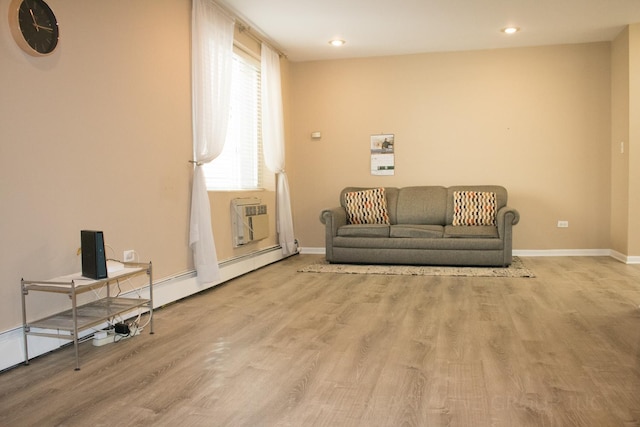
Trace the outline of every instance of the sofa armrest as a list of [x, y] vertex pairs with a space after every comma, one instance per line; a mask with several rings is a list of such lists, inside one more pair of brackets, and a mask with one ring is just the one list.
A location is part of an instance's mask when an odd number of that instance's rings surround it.
[[338, 228], [347, 224], [347, 218], [346, 211], [342, 206], [330, 209], [326, 209], [321, 212], [320, 220], [325, 226], [325, 256], [327, 261], [330, 262], [334, 261], [333, 252], [333, 238], [337, 236]]
[[497, 217], [497, 225], [499, 237], [505, 239], [503, 238], [507, 237], [511, 240], [511, 228], [519, 222], [520, 217], [519, 213], [516, 209], [509, 206], [505, 206], [498, 210]]
[[330, 209], [326, 209], [322, 211], [320, 217], [320, 221], [326, 226], [327, 232], [327, 236], [337, 236], [337, 232], [338, 228], [342, 226], [347, 224], [347, 219], [346, 210], [342, 207], [338, 207]]
[[512, 260], [512, 239], [513, 235], [512, 230], [512, 226], [518, 224], [520, 217], [519, 212], [515, 209], [508, 206], [504, 206], [497, 212], [497, 226], [499, 238], [502, 240], [504, 246], [503, 251], [504, 257], [503, 262], [503, 266], [507, 266], [511, 264]]

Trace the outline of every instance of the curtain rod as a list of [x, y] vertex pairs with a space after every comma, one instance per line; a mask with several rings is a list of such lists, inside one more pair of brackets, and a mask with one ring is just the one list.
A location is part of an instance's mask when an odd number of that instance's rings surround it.
[[218, 3], [214, 1], [212, 1], [211, 4], [212, 4], [218, 8], [221, 12], [234, 22], [234, 24], [236, 23], [237, 19], [231, 12]]
[[266, 39], [266, 37], [260, 34], [256, 35], [253, 30], [251, 26], [246, 23], [240, 18], [231, 10], [215, 0], [211, 2], [214, 4], [228, 16], [233, 20], [235, 25], [237, 26], [240, 33], [245, 33], [249, 37], [255, 41], [259, 43], [263, 43], [269, 46], [273, 50], [281, 57], [287, 58], [287, 55], [285, 54]]
[[244, 33], [245, 34], [254, 40], [259, 43], [263, 43], [267, 45], [272, 49], [281, 57], [287, 58], [287, 55], [285, 54], [279, 49], [275, 47], [270, 43], [262, 37], [253, 33], [251, 27], [240, 20], [236, 16], [236, 24], [240, 33]]

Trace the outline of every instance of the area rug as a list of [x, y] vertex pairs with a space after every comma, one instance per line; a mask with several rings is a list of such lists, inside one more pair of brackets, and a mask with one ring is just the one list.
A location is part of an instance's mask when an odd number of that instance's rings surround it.
[[394, 265], [384, 265], [330, 264], [325, 260], [309, 265], [298, 270], [299, 272], [322, 273], [365, 274], [392, 275], [433, 276], [485, 277], [533, 278], [535, 276], [524, 264], [518, 257], [513, 257], [511, 266], [505, 268], [497, 267], [460, 267], [438, 266], [416, 266]]

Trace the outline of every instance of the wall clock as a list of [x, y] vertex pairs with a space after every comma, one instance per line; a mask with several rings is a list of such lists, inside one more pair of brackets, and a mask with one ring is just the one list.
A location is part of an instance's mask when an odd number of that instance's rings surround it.
[[41, 56], [51, 54], [55, 49], [58, 43], [59, 33], [58, 22], [53, 12], [44, 0], [12, 0], [9, 7], [9, 23], [12, 34], [17, 44], [27, 53], [34, 56]]

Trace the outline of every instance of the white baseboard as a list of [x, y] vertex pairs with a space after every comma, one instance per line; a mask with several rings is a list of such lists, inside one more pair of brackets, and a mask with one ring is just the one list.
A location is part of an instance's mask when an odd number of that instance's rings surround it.
[[610, 256], [617, 260], [622, 262], [626, 264], [640, 264], [640, 256], [628, 256], [616, 251], [612, 250]]
[[[220, 263], [221, 279], [216, 282], [204, 284], [198, 284], [196, 271], [192, 271], [184, 273], [174, 277], [166, 278], [154, 283], [153, 289], [154, 309], [213, 287], [250, 272], [285, 258], [279, 245], [245, 256]], [[24, 339], [22, 327], [19, 327], [0, 333], [0, 371], [7, 369], [24, 362]], [[41, 355], [73, 342], [69, 340], [32, 336], [28, 337], [29, 354], [30, 358]], [[124, 292], [123, 296], [148, 298], [148, 287], [138, 291]], [[80, 338], [86, 337], [92, 334], [94, 330], [86, 330], [79, 334]], [[139, 311], [135, 310], [131, 315], [137, 315]], [[95, 328], [100, 329], [102, 325]]]
[[551, 250], [512, 250], [513, 256], [547, 257], [577, 256], [611, 256], [611, 251], [608, 249], [555, 249]]
[[306, 247], [308, 248], [301, 247], [300, 249], [300, 253], [303, 254], [323, 255], [327, 254], [324, 247]]
[[[640, 256], [627, 256], [618, 252], [608, 249], [556, 249], [552, 250], [512, 250], [513, 256], [546, 257], [577, 256], [609, 256], [626, 264], [640, 264]], [[325, 255], [325, 247], [300, 247], [300, 253], [302, 254]]]

